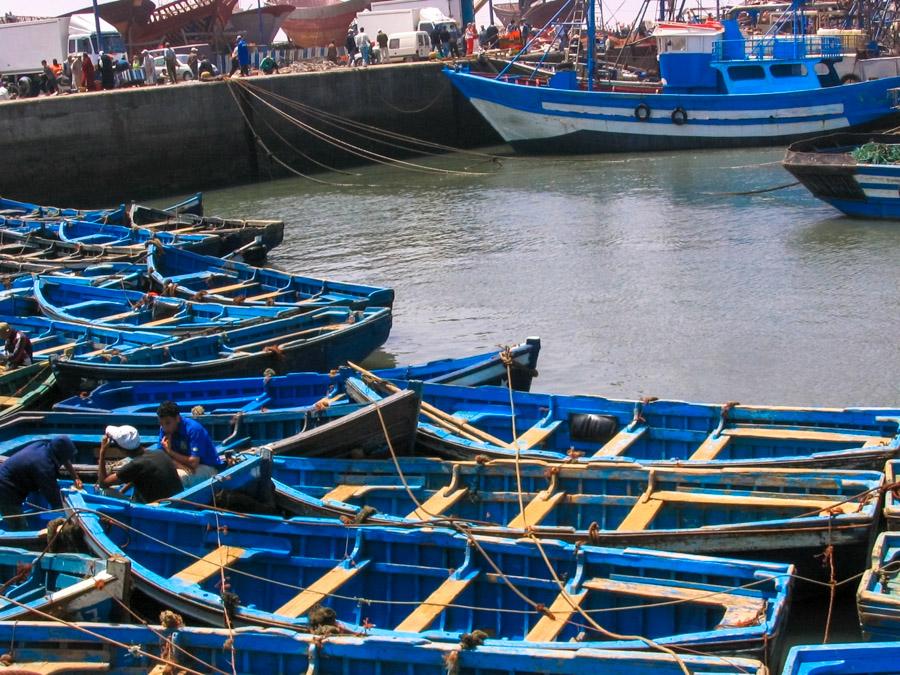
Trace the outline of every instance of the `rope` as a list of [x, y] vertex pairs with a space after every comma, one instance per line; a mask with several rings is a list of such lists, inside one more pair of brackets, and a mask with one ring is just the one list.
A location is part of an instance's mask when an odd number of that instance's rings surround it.
[[701, 194], [713, 196], [746, 196], [767, 193], [790, 188], [800, 185], [800, 181], [795, 181], [793, 182], [772, 187], [755, 190], [732, 192], [705, 192]]
[[[222, 597], [223, 609], [223, 615], [229, 635], [227, 645], [230, 650], [232, 671], [232, 675], [237, 675], [236, 666], [236, 650], [234, 642], [234, 634], [231, 616], [225, 601], [225, 595], [228, 590], [225, 574], [225, 565], [219, 567], [220, 577], [220, 592]], [[217, 510], [212, 513], [214, 514], [216, 525], [216, 530], [217, 546], [221, 549], [221, 529], [219, 521], [219, 514]], [[216, 508], [216, 496], [213, 482], [210, 486], [210, 490], [214, 509]]]

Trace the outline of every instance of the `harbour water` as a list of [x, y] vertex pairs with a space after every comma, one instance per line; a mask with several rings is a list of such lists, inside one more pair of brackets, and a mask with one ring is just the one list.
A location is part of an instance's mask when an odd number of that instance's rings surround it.
[[286, 220], [285, 244], [272, 253], [271, 263], [288, 271], [393, 286], [398, 294], [391, 340], [369, 363], [383, 365], [468, 354], [537, 335], [544, 340], [536, 389], [564, 393], [594, 393], [614, 397], [654, 396], [718, 402], [733, 399], [744, 403], [900, 406], [900, 228], [897, 223], [848, 220], [798, 187], [750, 196], [724, 195], [790, 183], [792, 177], [777, 164], [784, 150], [764, 149], [574, 158], [506, 159], [500, 167], [460, 158], [431, 160], [435, 166], [471, 167], [487, 175], [433, 176], [380, 166], [361, 168], [357, 177], [321, 176], [325, 181], [362, 183], [371, 187], [326, 187], [297, 178], [205, 193], [207, 212]]

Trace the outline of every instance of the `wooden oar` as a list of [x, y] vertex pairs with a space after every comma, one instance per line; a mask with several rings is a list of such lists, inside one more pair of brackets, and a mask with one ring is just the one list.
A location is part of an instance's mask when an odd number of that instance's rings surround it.
[[[422, 414], [444, 427], [469, 439], [488, 443], [506, 448], [513, 448], [513, 445], [481, 430], [464, 421], [449, 414], [430, 404], [423, 401], [420, 406]], [[391, 393], [395, 393], [401, 390], [391, 383], [377, 376], [373, 373], [352, 362], [348, 361], [349, 366], [367, 378], [380, 384]]]

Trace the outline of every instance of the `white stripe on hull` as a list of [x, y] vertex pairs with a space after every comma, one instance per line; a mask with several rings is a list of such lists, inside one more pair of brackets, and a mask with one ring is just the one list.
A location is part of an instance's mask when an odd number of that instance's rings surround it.
[[471, 102], [507, 142], [547, 139], [563, 136], [581, 131], [616, 134], [632, 134], [638, 136], [665, 136], [685, 138], [768, 138], [821, 133], [848, 127], [850, 122], [844, 117], [796, 122], [748, 124], [728, 124], [712, 125], [687, 123], [679, 126], [673, 123], [657, 124], [635, 120], [627, 121], [571, 117], [522, 111], [481, 99], [471, 98]]
[[[724, 110], [687, 110], [689, 120], [729, 120], [802, 118], [815, 116], [834, 115], [843, 115], [845, 106], [841, 103], [816, 106], [772, 109]], [[634, 118], [634, 111], [628, 108], [605, 106], [591, 106], [544, 102], [542, 108], [549, 111], [566, 112], [584, 115], [599, 116], [603, 115], [627, 118]], [[650, 115], [654, 118], [669, 118], [675, 109], [653, 108]], [[635, 105], [641, 103], [652, 104], [652, 101], [636, 101]]]
[[862, 188], [867, 197], [889, 199], [900, 199], [900, 193], [896, 187], [888, 189], [866, 188]]

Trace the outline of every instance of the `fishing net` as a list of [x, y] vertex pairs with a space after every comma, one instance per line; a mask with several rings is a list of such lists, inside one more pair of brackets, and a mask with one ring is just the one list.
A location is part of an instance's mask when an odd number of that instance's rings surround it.
[[852, 157], [859, 163], [866, 164], [891, 164], [900, 163], [900, 144], [888, 144], [869, 142], [857, 148], [851, 152]]

